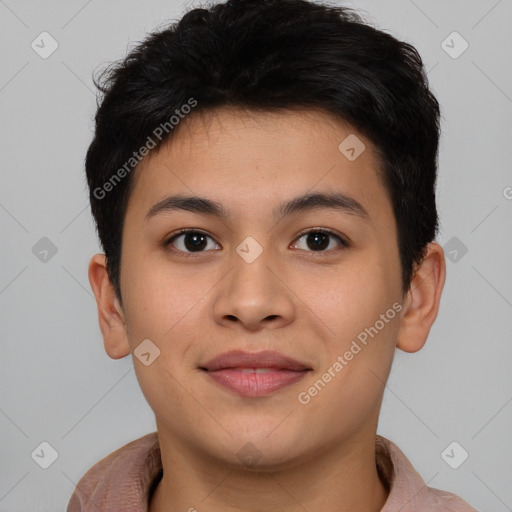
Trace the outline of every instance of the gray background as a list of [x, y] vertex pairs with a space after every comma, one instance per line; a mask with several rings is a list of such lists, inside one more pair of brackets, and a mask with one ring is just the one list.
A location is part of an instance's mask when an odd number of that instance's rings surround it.
[[[138, 386], [131, 357], [111, 361], [104, 350], [86, 270], [90, 257], [100, 250], [89, 210], [82, 162], [92, 135], [95, 96], [90, 73], [124, 54], [130, 44], [143, 39], [146, 32], [182, 14], [185, 8], [200, 3], [163, 0], [113, 2], [96, 0], [30, 1], [0, 0], [0, 65], [1, 153], [0, 226], [2, 237], [0, 260], [0, 297], [2, 356], [0, 415], [0, 511], [63, 511], [77, 481], [90, 466], [122, 445], [156, 429], [153, 415]], [[384, 397], [379, 433], [396, 442], [429, 485], [456, 493], [481, 511], [512, 511], [511, 461], [512, 379], [509, 367], [512, 360], [512, 201], [511, 141], [512, 100], [512, 2], [508, 0], [457, 1], [369, 0], [343, 3], [360, 8], [368, 21], [417, 47], [424, 60], [433, 90], [442, 105], [443, 119], [438, 196], [441, 225], [440, 243], [458, 251], [455, 261], [447, 260], [447, 279], [439, 316], [424, 350], [412, 355], [398, 351]], [[48, 59], [42, 59], [30, 46], [43, 30], [49, 32], [60, 46]], [[440, 454], [454, 440], [468, 451], [470, 457], [457, 469], [452, 469]], [[58, 459], [47, 469], [42, 469], [30, 455], [45, 440], [58, 452]], [[441, 45], [454, 30], [470, 44], [467, 51], [453, 59]], [[57, 247], [57, 253], [42, 262], [31, 249], [45, 236]], [[461, 49], [460, 40], [448, 40], [453, 52]]]

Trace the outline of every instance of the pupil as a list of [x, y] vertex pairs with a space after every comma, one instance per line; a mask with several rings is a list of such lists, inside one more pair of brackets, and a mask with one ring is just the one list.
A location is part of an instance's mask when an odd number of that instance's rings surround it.
[[187, 250], [193, 250], [202, 249], [206, 245], [205, 240], [205, 235], [198, 233], [186, 233], [184, 243]]
[[[314, 232], [316, 233], [310, 233], [307, 238], [309, 248], [314, 250], [318, 250], [325, 249], [329, 244], [329, 239], [327, 233]], [[310, 240], [314, 240], [314, 243], [310, 244], [309, 243]]]

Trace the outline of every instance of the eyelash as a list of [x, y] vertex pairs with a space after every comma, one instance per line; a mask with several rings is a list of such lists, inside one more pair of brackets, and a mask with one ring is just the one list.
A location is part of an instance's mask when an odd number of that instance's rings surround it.
[[[310, 229], [298, 235], [296, 239], [297, 240], [311, 233], [323, 233], [338, 239], [341, 244], [341, 248], [338, 249], [345, 249], [351, 246], [348, 240], [331, 230], [323, 228], [310, 228]], [[180, 229], [180, 230], [162, 243], [164, 247], [170, 246], [178, 237], [184, 234], [193, 233], [202, 234], [215, 241], [219, 245], [210, 235], [200, 229], [188, 228]], [[190, 252], [186, 252], [178, 249], [172, 248], [172, 251], [179, 254], [184, 257], [196, 257], [207, 251]], [[308, 252], [319, 254], [331, 252], [336, 249], [328, 249], [330, 250], [316, 251], [305, 251]]]

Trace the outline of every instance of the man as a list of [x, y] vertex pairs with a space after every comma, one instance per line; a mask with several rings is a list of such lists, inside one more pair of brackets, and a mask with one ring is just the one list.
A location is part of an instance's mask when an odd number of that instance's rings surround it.
[[205, 9], [192, 9], [176, 24], [150, 35], [97, 84], [105, 95], [97, 113], [95, 136], [87, 153], [86, 166], [92, 210], [105, 253], [92, 257], [88, 276], [97, 301], [100, 325], [107, 354], [115, 359], [132, 354], [139, 384], [155, 415], [157, 431], [125, 445], [93, 466], [80, 480], [68, 506], [68, 512], [96, 510], [179, 511], [407, 511], [475, 511], [452, 493], [429, 488], [395, 444], [376, 434], [380, 405], [396, 347], [410, 353], [421, 349], [436, 318], [445, 277], [443, 249], [434, 241], [438, 224], [435, 199], [440, 105], [429, 90], [421, 59], [413, 47], [363, 23], [353, 10], [300, 0], [231, 0]]

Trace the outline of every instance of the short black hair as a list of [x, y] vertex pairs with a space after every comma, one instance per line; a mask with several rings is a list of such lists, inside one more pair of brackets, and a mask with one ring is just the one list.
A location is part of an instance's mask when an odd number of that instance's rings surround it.
[[428, 243], [434, 240], [438, 227], [435, 193], [438, 154], [440, 108], [430, 89], [421, 57], [413, 46], [371, 26], [354, 9], [305, 0], [229, 0], [222, 3], [191, 9], [179, 20], [151, 32], [122, 59], [107, 66], [93, 82], [101, 93], [97, 101], [94, 137], [88, 149], [85, 163], [92, 212], [107, 261], [107, 271], [121, 305], [120, 273], [123, 224], [133, 175], [145, 147], [159, 147], [174, 134], [173, 128], [187, 112], [189, 116], [223, 107], [237, 107], [257, 111], [285, 111], [289, 109], [317, 109], [331, 114], [352, 126], [371, 141], [378, 157], [380, 173], [392, 203], [396, 222], [404, 295], [409, 289], [415, 266], [423, 259]]

